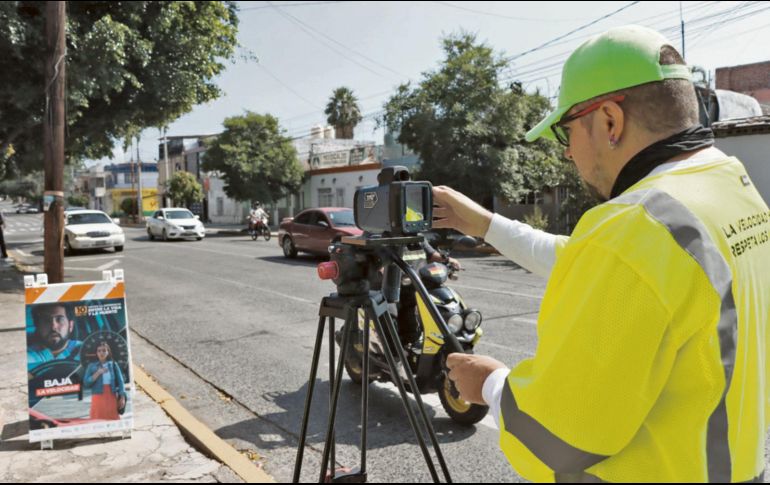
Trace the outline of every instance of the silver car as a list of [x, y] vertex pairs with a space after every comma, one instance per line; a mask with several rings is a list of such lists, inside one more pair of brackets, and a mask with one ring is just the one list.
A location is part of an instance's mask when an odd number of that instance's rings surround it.
[[157, 237], [164, 240], [187, 238], [193, 237], [200, 241], [205, 237], [205, 229], [198, 216], [193, 215], [187, 208], [167, 208], [156, 211], [153, 216], [147, 219], [146, 224], [147, 233], [151, 241]]

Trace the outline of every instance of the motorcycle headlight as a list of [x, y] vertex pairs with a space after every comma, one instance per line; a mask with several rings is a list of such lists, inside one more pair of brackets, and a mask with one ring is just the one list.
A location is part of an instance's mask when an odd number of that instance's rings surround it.
[[452, 333], [457, 333], [461, 328], [463, 324], [463, 320], [462, 316], [458, 314], [454, 314], [447, 320], [447, 324], [449, 328]]
[[481, 315], [478, 311], [472, 310], [467, 313], [464, 320], [464, 325], [465, 329], [469, 332], [473, 332], [480, 326], [482, 319]]

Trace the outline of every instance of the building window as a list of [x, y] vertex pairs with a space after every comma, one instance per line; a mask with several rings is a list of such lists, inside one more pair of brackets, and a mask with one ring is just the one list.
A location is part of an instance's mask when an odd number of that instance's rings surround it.
[[319, 207], [328, 207], [333, 205], [333, 198], [334, 196], [331, 188], [318, 188], [318, 195]]
[[344, 188], [337, 188], [336, 191], [336, 206], [339, 207], [345, 207]]
[[216, 202], [216, 208], [217, 216], [223, 216], [224, 214], [224, 198], [222, 197], [217, 197]]
[[568, 188], [563, 186], [559, 186], [558, 188], [557, 186], [557, 196], [559, 203], [567, 199], [568, 195]]
[[519, 201], [519, 205], [538, 205], [543, 204], [543, 193], [539, 192], [530, 192], [527, 194], [522, 196]]

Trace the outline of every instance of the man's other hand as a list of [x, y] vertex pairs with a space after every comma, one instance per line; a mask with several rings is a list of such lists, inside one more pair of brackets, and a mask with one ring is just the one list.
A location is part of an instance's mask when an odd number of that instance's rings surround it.
[[446, 364], [449, 370], [449, 377], [454, 383], [462, 399], [468, 402], [478, 404], [486, 404], [483, 399], [482, 392], [484, 382], [491, 373], [500, 368], [506, 368], [505, 364], [487, 356], [458, 353], [448, 355]]
[[433, 228], [449, 228], [457, 230], [467, 235], [477, 237], [484, 237], [492, 219], [492, 213], [466, 196], [447, 186], [438, 186], [433, 188]]

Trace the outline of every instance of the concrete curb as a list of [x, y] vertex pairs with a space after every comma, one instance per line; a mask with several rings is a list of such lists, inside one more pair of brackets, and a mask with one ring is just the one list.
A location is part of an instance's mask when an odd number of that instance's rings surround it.
[[177, 425], [181, 432], [202, 452], [218, 460], [227, 466], [247, 483], [275, 483], [274, 479], [214, 433], [179, 404], [175, 399], [140, 368], [134, 364], [133, 368], [135, 382], [148, 395], [159, 404]]

